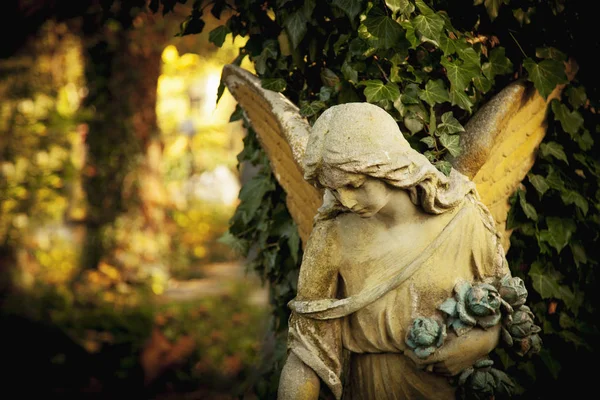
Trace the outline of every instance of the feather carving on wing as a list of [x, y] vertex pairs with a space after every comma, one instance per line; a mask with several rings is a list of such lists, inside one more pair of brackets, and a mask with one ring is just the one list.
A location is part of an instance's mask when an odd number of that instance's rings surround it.
[[307, 242], [317, 210], [321, 206], [323, 193], [304, 180], [302, 165], [302, 160], [309, 136], [310, 126], [305, 118], [301, 116], [297, 107], [281, 94], [262, 88], [260, 80], [254, 75], [243, 69], [233, 65], [226, 65], [223, 70], [222, 79], [245, 112], [249, 121], [256, 132], [260, 143], [269, 158], [274, 175], [287, 194], [286, 200], [289, 212], [296, 223], [303, 245]]
[[[544, 100], [529, 82], [517, 81], [508, 86], [477, 111], [465, 127], [465, 131], [461, 136], [462, 154], [451, 160], [453, 167], [474, 181], [482, 201], [488, 208], [494, 217], [497, 229], [502, 234], [504, 250], [508, 251], [510, 232], [505, 229], [509, 207], [509, 197], [514, 193], [533, 165], [536, 151], [546, 133], [546, 111], [551, 100], [560, 96], [563, 86], [559, 86]], [[228, 65], [224, 68], [222, 79], [245, 112], [271, 162], [274, 175], [287, 194], [287, 206], [297, 225], [303, 244], [308, 240], [314, 217], [322, 202], [322, 193], [303, 179], [302, 160], [311, 127], [300, 114], [298, 108], [281, 94], [262, 88], [259, 78], [235, 65]]]

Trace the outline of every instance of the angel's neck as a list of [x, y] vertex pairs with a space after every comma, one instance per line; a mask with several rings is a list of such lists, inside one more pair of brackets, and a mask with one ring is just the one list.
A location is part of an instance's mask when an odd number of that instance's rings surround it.
[[389, 227], [402, 225], [408, 223], [412, 223], [420, 221], [428, 217], [429, 215], [411, 201], [410, 197], [407, 191], [397, 188], [393, 188], [389, 200], [385, 206], [377, 213], [376, 218], [385, 223]]

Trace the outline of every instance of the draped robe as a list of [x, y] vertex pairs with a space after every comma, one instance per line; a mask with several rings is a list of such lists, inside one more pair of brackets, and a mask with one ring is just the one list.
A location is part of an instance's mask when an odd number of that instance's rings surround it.
[[[468, 194], [460, 205], [449, 211], [439, 215], [425, 214], [419, 220], [403, 222], [396, 227], [383, 229], [372, 219], [362, 219], [355, 214], [346, 213], [316, 223], [306, 249], [300, 273], [297, 298], [289, 303], [292, 309], [288, 339], [288, 349], [314, 371], [338, 399], [435, 399], [454, 398], [454, 390], [446, 377], [424, 369], [427, 359], [418, 364], [406, 355], [411, 351], [404, 341], [415, 317], [434, 317], [442, 321], [444, 315], [436, 308], [447, 298], [452, 296], [455, 283], [462, 281], [496, 281], [508, 272], [499, 238], [482, 205], [473, 194]], [[460, 357], [474, 362], [497, 346], [499, 329], [482, 330], [477, 326], [472, 333], [460, 337], [450, 334], [441, 348], [436, 351], [443, 356], [435, 358], [435, 362], [445, 362], [444, 357]], [[445, 356], [442, 349], [453, 344], [460, 343], [461, 355], [451, 351]], [[349, 363], [344, 363], [344, 354], [350, 354]]]

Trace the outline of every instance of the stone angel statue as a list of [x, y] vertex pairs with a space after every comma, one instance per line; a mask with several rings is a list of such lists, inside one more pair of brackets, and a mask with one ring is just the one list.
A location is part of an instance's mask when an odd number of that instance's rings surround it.
[[270, 159], [276, 177], [287, 193], [288, 207], [297, 224], [304, 248], [296, 298], [288, 304], [292, 311], [289, 323], [288, 357], [280, 378], [279, 399], [317, 399], [321, 385], [326, 385], [337, 399], [454, 399], [456, 388], [448, 379], [468, 371], [497, 346], [502, 336], [524, 353], [541, 345], [535, 328], [527, 338], [512, 334], [511, 327], [515, 315], [525, 318], [532, 314], [524, 303], [527, 293], [520, 279], [511, 277], [505, 257], [509, 233], [504, 228], [509, 207], [508, 199], [534, 163], [534, 151], [543, 138], [546, 106], [561, 88], [545, 100], [522, 82], [507, 87], [471, 118], [462, 137], [463, 154], [453, 160], [453, 168], [447, 177], [407, 143], [393, 118], [384, 110], [369, 103], [349, 103], [328, 108], [311, 128], [295, 106], [282, 95], [262, 88], [257, 77], [231, 64], [223, 70], [223, 80], [246, 113]]

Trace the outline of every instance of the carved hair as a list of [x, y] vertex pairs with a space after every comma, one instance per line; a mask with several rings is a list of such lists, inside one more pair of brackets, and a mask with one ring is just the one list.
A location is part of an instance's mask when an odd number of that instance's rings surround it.
[[[317, 187], [324, 187], [318, 178], [324, 169], [331, 168], [349, 173], [362, 174], [384, 181], [391, 186], [407, 190], [413, 203], [429, 213], [441, 214], [457, 206], [470, 193], [478, 199], [474, 184], [466, 177], [453, 169], [450, 176], [446, 176], [430, 163], [427, 158], [412, 148], [404, 138], [393, 118], [381, 108], [367, 103], [349, 103], [331, 107], [319, 117], [312, 128], [304, 158], [305, 179]], [[330, 191], [326, 189], [323, 206], [319, 210], [318, 219], [327, 219], [347, 210], [335, 199]]]

